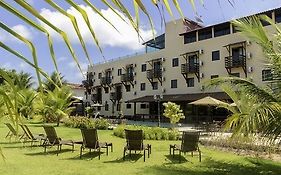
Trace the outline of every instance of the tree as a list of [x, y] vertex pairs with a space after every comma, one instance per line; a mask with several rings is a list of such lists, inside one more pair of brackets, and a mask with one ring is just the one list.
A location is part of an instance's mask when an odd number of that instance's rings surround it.
[[173, 125], [174, 125], [179, 122], [180, 119], [184, 119], [185, 117], [182, 110], [180, 109], [180, 105], [175, 104], [177, 103], [170, 102], [166, 102], [168, 103], [163, 103], [164, 108], [165, 107], [163, 115], [168, 118], [170, 119], [170, 123]]
[[[231, 95], [230, 96], [237, 105], [237, 111], [233, 111], [232, 116], [228, 118], [225, 126], [234, 130], [234, 134], [242, 134], [246, 135], [258, 132], [265, 136], [269, 137], [273, 142], [281, 133], [281, 61], [281, 31], [277, 25], [272, 22], [272, 20], [265, 16], [255, 16], [239, 20], [234, 22], [234, 25], [245, 35], [262, 47], [267, 62], [272, 73], [272, 79], [266, 87], [260, 87], [250, 80], [233, 77], [225, 77], [212, 79], [210, 85], [213, 86], [220, 86], [222, 87], [226, 84], [230, 85], [234, 93], [239, 94], [244, 94], [242, 98], [240, 95], [240, 101], [237, 100], [235, 96]], [[260, 20], [265, 20], [273, 25], [277, 33], [273, 36], [273, 40], [271, 42]], [[225, 92], [230, 93], [229, 88], [222, 88]], [[239, 104], [243, 102], [243, 105]]]
[[68, 82], [65, 80], [64, 79], [64, 75], [63, 77], [60, 73], [58, 74], [57, 72], [53, 72], [50, 77], [50, 78], [52, 81], [51, 83], [51, 81], [47, 79], [43, 82], [43, 87], [44, 91], [53, 91], [56, 89], [56, 85], [57, 87], [61, 87]]
[[45, 122], [56, 122], [58, 127], [60, 123], [60, 122], [63, 118], [68, 117], [71, 112], [72, 112], [74, 108], [70, 107], [73, 102], [71, 98], [72, 94], [69, 88], [65, 86], [60, 87], [62, 88], [57, 88], [52, 91], [46, 91], [46, 93], [41, 93], [36, 104], [37, 113], [40, 114]]
[[18, 110], [21, 115], [27, 119], [29, 119], [33, 117], [35, 111], [34, 106], [34, 102], [37, 96], [37, 94], [34, 90], [28, 89], [23, 89], [21, 90], [20, 90], [18, 98]]

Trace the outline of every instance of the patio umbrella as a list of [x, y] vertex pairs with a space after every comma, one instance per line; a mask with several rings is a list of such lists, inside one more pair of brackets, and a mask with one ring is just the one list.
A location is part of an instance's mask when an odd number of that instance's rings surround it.
[[224, 102], [209, 96], [205, 97], [201, 99], [194, 101], [188, 104], [203, 106], [208, 106], [208, 114], [210, 117], [210, 106], [217, 106], [226, 104], [228, 104]]
[[224, 102], [209, 96], [208, 96], [206, 97], [205, 97], [201, 99], [194, 101], [188, 104], [198, 105], [207, 106], [215, 106], [227, 104], [227, 103]]

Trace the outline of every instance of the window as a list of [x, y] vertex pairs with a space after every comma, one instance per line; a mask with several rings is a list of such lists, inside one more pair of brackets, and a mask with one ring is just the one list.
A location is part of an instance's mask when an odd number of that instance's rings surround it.
[[142, 64], [141, 69], [142, 72], [145, 72], [146, 70], [146, 64]]
[[97, 111], [101, 111], [101, 107], [97, 107]]
[[99, 73], [98, 75], [98, 79], [101, 79], [102, 75], [102, 73]]
[[188, 78], [187, 81], [187, 87], [194, 87], [194, 78]]
[[122, 73], [122, 69], [118, 69], [118, 73], [117, 71], [118, 75], [119, 77]]
[[276, 23], [280, 23], [281, 21], [281, 9], [277, 10], [275, 12], [275, 19]]
[[171, 88], [177, 88], [177, 80], [175, 79], [176, 80], [171, 80]]
[[272, 71], [269, 69], [265, 69], [267, 70], [262, 70], [262, 81], [269, 81], [273, 80], [273, 78]]
[[198, 37], [199, 41], [207, 39], [212, 38], [212, 28], [210, 27], [208, 28], [202, 29], [198, 31]]
[[105, 111], [109, 111], [109, 105], [106, 101], [105, 106]]
[[220, 76], [218, 75], [211, 75], [211, 79], [218, 78]]
[[157, 90], [158, 88], [158, 82], [152, 82], [152, 88], [153, 90]]
[[129, 103], [127, 103], [126, 106], [127, 109], [131, 109], [131, 104]]
[[140, 85], [140, 89], [141, 91], [145, 91], [146, 88], [146, 84], [145, 83], [141, 83]]
[[145, 104], [141, 104], [140, 107], [142, 109], [146, 109], [147, 105]]
[[104, 90], [106, 94], [109, 93], [109, 88], [107, 87], [105, 87]]
[[233, 77], [240, 77], [240, 73], [231, 73], [230, 76]]
[[220, 60], [220, 51], [219, 50], [217, 51], [213, 51], [212, 54], [212, 61], [215, 61]]
[[131, 86], [129, 85], [125, 85], [126, 92], [130, 92], [131, 88]]
[[222, 24], [221, 24], [214, 26], [214, 36], [217, 37], [230, 34], [230, 23], [224, 23]]
[[184, 44], [193, 43], [191, 42], [196, 42], [196, 31], [192, 32], [191, 32], [184, 34]]
[[172, 61], [172, 67], [177, 67], [179, 64], [179, 59], [177, 58], [173, 58]]

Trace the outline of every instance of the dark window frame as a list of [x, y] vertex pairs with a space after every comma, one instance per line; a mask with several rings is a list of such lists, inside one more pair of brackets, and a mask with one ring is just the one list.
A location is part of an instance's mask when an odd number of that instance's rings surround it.
[[177, 79], [173, 79], [172, 81], [171, 79], [171, 88], [173, 89], [177, 88]]
[[[215, 50], [217, 51], [212, 51], [212, 61], [216, 61], [220, 60], [220, 50]], [[217, 54], [218, 54], [218, 55], [217, 56]]]
[[147, 65], [146, 64], [142, 64], [141, 67], [141, 72], [145, 72], [147, 69]]
[[172, 67], [178, 67], [179, 65], [179, 58], [175, 57], [172, 59]]
[[102, 75], [101, 71], [98, 75], [98, 79], [101, 79]]
[[125, 85], [125, 88], [126, 92], [130, 92], [131, 90], [131, 86], [129, 85]]
[[141, 103], [140, 105], [140, 109], [147, 109], [147, 104]]
[[140, 86], [140, 91], [145, 91], [146, 89], [146, 83], [141, 83]]
[[194, 78], [187, 78], [187, 87], [194, 87], [195, 85]]
[[104, 90], [105, 94], [108, 94], [109, 92], [109, 87], [105, 87]]
[[198, 30], [198, 41], [200, 41], [212, 38], [212, 27], [207, 27], [209, 28], [204, 28], [200, 30]]
[[262, 70], [262, 81], [272, 81], [273, 80], [273, 76], [272, 71], [271, 69], [266, 69]]
[[230, 34], [230, 23], [228, 22], [226, 23], [219, 24], [215, 26], [214, 27], [214, 37], [218, 37]]
[[158, 90], [158, 82], [153, 82], [151, 83], [152, 87], [152, 90]]
[[126, 109], [131, 109], [132, 108], [132, 104], [128, 103], [126, 105]]
[[211, 79], [218, 78], [220, 76], [218, 75], [211, 75]]
[[192, 31], [194, 32], [189, 32], [185, 34], [184, 35], [184, 44], [192, 43], [197, 41], [196, 35], [196, 31]]
[[120, 76], [122, 75], [122, 69], [118, 69], [117, 71], [117, 75]]

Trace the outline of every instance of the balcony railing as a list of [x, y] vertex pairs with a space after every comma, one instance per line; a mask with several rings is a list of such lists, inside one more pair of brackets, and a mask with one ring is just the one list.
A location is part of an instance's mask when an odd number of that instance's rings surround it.
[[96, 94], [92, 94], [91, 96], [91, 100], [94, 102], [98, 101], [98, 95]]
[[120, 94], [115, 92], [111, 92], [113, 93], [110, 93], [110, 100], [118, 101], [121, 100], [122, 96], [121, 92]]
[[246, 64], [246, 56], [244, 55], [240, 55], [238, 56], [232, 57], [234, 56], [225, 57], [225, 68], [231, 68], [244, 67]]
[[94, 82], [93, 84], [93, 80], [83, 80], [82, 83], [85, 88], [89, 88], [89, 87], [93, 86]]
[[121, 77], [121, 81], [124, 82], [129, 82], [134, 81], [134, 74], [133, 73], [127, 74], [129, 73], [125, 74], [122, 74]]
[[160, 69], [150, 69], [152, 70], [147, 70], [147, 78], [150, 79], [157, 78], [161, 78], [162, 76], [162, 70]]
[[189, 63], [185, 63], [187, 64], [182, 64], [181, 67], [181, 73], [183, 74], [194, 73], [198, 73], [199, 71], [199, 64], [197, 63], [191, 63], [193, 64]]
[[112, 83], [112, 78], [110, 77], [101, 77], [100, 81], [101, 85], [108, 85]]

